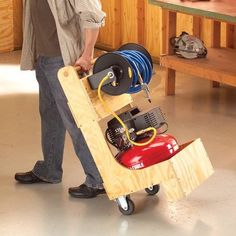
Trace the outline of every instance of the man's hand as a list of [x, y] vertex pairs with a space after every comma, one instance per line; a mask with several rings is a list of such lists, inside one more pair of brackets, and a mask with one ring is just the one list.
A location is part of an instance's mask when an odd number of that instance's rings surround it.
[[91, 57], [89, 57], [81, 56], [75, 63], [75, 67], [81, 66], [79, 67], [81, 67], [83, 71], [87, 72], [88, 71], [92, 68]]

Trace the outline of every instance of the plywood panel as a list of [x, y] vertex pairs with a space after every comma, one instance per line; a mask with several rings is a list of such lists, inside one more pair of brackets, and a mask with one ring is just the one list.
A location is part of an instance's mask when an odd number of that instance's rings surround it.
[[[214, 173], [214, 171], [211, 163], [204, 147], [200, 139], [198, 139], [193, 142], [182, 146], [182, 150], [176, 155], [170, 159], [171, 164], [175, 174], [175, 178], [170, 178], [169, 181], [164, 181], [162, 185], [165, 189], [165, 193], [167, 194], [168, 199], [177, 200], [181, 198], [181, 195], [186, 196], [199, 186], [210, 176]], [[170, 188], [175, 184], [174, 179], [176, 179], [178, 184], [179, 188]], [[175, 191], [178, 190], [178, 192]]]
[[[82, 79], [84, 87], [93, 105], [93, 107], [96, 112], [98, 116], [98, 119], [102, 119], [107, 117], [111, 115], [102, 105], [100, 100], [98, 99], [97, 92], [96, 90], [92, 90], [88, 82], [88, 80], [86, 77]], [[133, 102], [132, 98], [129, 94], [125, 94], [121, 95], [117, 100], [117, 97], [106, 95], [108, 94], [104, 94], [103, 97], [103, 99], [109, 101], [109, 107], [115, 112], [121, 109], [127, 105], [131, 104]]]

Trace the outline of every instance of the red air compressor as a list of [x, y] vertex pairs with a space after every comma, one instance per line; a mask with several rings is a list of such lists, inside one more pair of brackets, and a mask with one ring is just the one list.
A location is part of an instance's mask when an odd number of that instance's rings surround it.
[[124, 129], [119, 122], [115, 118], [108, 122], [108, 127], [106, 131], [106, 140], [120, 151], [116, 156], [116, 160], [121, 164], [126, 167], [130, 169], [142, 169], [169, 159], [177, 153], [179, 149], [179, 146], [176, 140], [173, 136], [167, 134], [163, 134], [167, 131], [168, 126], [162, 113], [160, 108], [155, 108], [151, 110], [146, 112], [140, 112], [139, 108], [134, 108], [121, 114], [119, 117], [124, 123], [128, 129], [130, 135], [130, 139], [138, 143], [146, 143], [150, 138], [153, 135], [152, 132], [144, 132], [140, 135], [136, 135], [138, 131], [147, 129], [149, 127], [153, 127], [158, 130], [158, 134], [151, 143], [143, 146], [133, 146], [127, 137]]
[[[125, 151], [119, 153], [116, 157], [116, 158], [120, 163], [128, 168], [133, 169], [142, 169], [169, 159], [174, 155], [176, 154], [179, 148], [179, 147], [174, 137], [170, 135], [164, 134], [160, 135], [158, 135], [150, 144], [143, 146], [133, 146], [129, 149]], [[147, 138], [142, 141], [147, 142]]]

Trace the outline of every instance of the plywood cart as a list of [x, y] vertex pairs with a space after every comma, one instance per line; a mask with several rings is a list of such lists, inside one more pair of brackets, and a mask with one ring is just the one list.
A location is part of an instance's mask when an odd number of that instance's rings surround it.
[[[104, 182], [104, 186], [107, 194], [110, 200], [116, 200], [122, 213], [125, 214], [133, 214], [134, 205], [129, 196], [132, 193], [161, 184], [169, 200], [174, 201], [181, 199], [190, 193], [204, 181], [213, 173], [213, 169], [203, 145], [200, 139], [188, 143], [181, 146], [181, 151], [169, 160], [163, 162], [141, 170], [131, 170], [120, 165], [115, 159], [104, 137], [104, 134], [98, 122], [110, 115], [102, 106], [98, 98], [96, 91], [90, 89], [87, 78], [80, 79], [75, 68], [69, 66], [61, 69], [58, 74], [59, 79], [67, 98], [70, 109], [78, 126], [81, 130], [83, 134]], [[104, 94], [104, 100], [109, 101], [109, 106], [113, 111], [117, 111], [132, 103], [132, 99], [130, 95], [123, 95], [116, 97]]]

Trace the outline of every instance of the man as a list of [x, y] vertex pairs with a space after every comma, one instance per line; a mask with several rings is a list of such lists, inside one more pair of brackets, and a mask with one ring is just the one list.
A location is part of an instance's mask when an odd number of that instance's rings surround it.
[[91, 61], [95, 44], [98, 36], [99, 29], [104, 23], [105, 14], [101, 9], [100, 0], [24, 0], [24, 37], [21, 61], [21, 69], [26, 70], [36, 70], [36, 77], [39, 84], [39, 108], [41, 117], [42, 147], [44, 160], [36, 163], [32, 171], [21, 173], [16, 173], [15, 178], [18, 182], [25, 184], [43, 183], [57, 183], [61, 182], [62, 176], [62, 162], [66, 129], [71, 136], [75, 151], [81, 162], [86, 176], [85, 182], [78, 187], [69, 188], [69, 192], [72, 196], [80, 198], [89, 198], [96, 197], [98, 194], [105, 193], [102, 180], [97, 168], [81, 132], [77, 127], [68, 107], [66, 98], [60, 85], [57, 76], [58, 70], [66, 65], [70, 65], [81, 66], [84, 71], [88, 71], [91, 67]]

